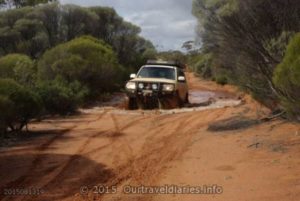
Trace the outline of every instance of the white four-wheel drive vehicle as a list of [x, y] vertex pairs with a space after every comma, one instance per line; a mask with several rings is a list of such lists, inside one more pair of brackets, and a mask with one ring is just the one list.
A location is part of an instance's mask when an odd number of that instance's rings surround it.
[[128, 98], [128, 108], [131, 109], [149, 109], [158, 108], [162, 109], [172, 107], [182, 107], [186, 103], [188, 103], [188, 87], [184, 71], [184, 66], [176, 62], [156, 61], [148, 61], [147, 64], [141, 67], [137, 74], [131, 74], [130, 76], [131, 80], [127, 82], [126, 86], [126, 90]]

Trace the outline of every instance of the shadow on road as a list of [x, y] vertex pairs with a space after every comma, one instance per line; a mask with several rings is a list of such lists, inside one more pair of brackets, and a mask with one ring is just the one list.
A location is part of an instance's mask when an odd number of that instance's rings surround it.
[[5, 189], [18, 189], [22, 188], [26, 189], [33, 188], [40, 188], [44, 193], [38, 196], [24, 196], [24, 200], [29, 200], [58, 201], [76, 194], [79, 194], [81, 186], [87, 186], [92, 188], [92, 186], [101, 184], [106, 182], [114, 176], [114, 173], [104, 165], [93, 161], [80, 155], [48, 154], [40, 154], [36, 155], [32, 154], [22, 154], [16, 155], [12, 155], [0, 156], [0, 176], [1, 180], [0, 187], [1, 192], [0, 199], [11, 200], [20, 199], [20, 196], [13, 197], [13, 196], [4, 196]]

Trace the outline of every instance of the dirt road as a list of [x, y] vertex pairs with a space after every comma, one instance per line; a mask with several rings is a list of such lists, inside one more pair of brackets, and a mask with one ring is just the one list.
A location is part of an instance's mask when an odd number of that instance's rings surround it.
[[[235, 88], [230, 86], [222, 87], [212, 82], [200, 80], [189, 73], [189, 84], [191, 89], [190, 98], [192, 103], [189, 108], [167, 111], [127, 111], [123, 109], [122, 95], [116, 96], [114, 100], [104, 106], [81, 110], [81, 114], [66, 118], [54, 118], [30, 124], [30, 130], [35, 131], [28, 139], [11, 146], [0, 148], [0, 176], [1, 200], [8, 201], [12, 200], [21, 201], [34, 200], [38, 201], [83, 200], [103, 200], [188, 201], [214, 200], [221, 201], [251, 201], [255, 200], [266, 201], [299, 201], [300, 190], [300, 125], [279, 120], [258, 124], [250, 124], [254, 120], [267, 116], [269, 111], [245, 95], [239, 94]], [[201, 188], [201, 193], [194, 194], [188, 193], [182, 194], [178, 192], [169, 194], [164, 192], [143, 194], [140, 189], [151, 186], [165, 188], [166, 184], [178, 188]], [[217, 191], [206, 193], [217, 186]], [[207, 129], [214, 126], [219, 126], [219, 129]], [[105, 191], [112, 194], [98, 194]], [[29, 195], [39, 192], [38, 196]]]

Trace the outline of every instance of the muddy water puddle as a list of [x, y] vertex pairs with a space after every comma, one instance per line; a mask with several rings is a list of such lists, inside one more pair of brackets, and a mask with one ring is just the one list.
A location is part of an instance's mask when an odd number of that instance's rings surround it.
[[126, 104], [126, 94], [121, 95], [119, 93], [112, 97], [112, 100], [98, 106], [88, 109], [82, 109], [81, 112], [86, 113], [100, 113], [105, 111], [108, 112], [121, 115], [130, 115], [165, 114], [170, 114], [190, 112], [207, 110], [210, 109], [215, 109], [227, 107], [233, 107], [241, 104], [241, 100], [239, 100], [232, 94], [226, 92], [218, 91], [209, 91], [193, 90], [189, 90], [189, 104], [186, 104], [183, 108], [179, 108], [166, 110], [137, 110], [131, 111], [124, 109]]
[[210, 100], [214, 98], [215, 96], [216, 98], [216, 94], [213, 92], [207, 91], [203, 91], [191, 90], [189, 93], [189, 102], [192, 104], [199, 104]]
[[221, 91], [208, 91], [194, 90], [190, 90], [189, 93], [189, 102], [192, 104], [200, 104], [208, 101], [211, 100], [211, 101], [219, 99], [235, 99], [235, 96], [236, 95]]

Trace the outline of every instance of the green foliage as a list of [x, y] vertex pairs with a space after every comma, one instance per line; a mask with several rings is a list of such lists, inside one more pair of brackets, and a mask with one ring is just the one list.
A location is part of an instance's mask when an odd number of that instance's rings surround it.
[[164, 52], [160, 52], [156, 54], [156, 59], [168, 60], [173, 61], [178, 61], [184, 64], [188, 63], [187, 62], [187, 55], [186, 55], [183, 53], [179, 51], [168, 51]]
[[100, 7], [96, 7], [86, 8], [74, 5], [60, 5], [55, 3], [35, 7], [26, 7], [18, 9], [7, 10], [0, 13], [0, 55], [5, 55], [11, 53], [21, 53], [26, 54], [33, 58], [40, 58], [45, 51], [62, 43], [84, 35], [90, 35], [102, 40], [111, 45], [113, 49], [116, 53], [119, 61], [124, 67], [133, 67], [140, 66], [146, 60], [145, 56], [151, 51], [156, 51], [152, 43], [139, 36], [140, 28], [130, 23], [123, 20], [112, 8]]
[[274, 58], [279, 61], [283, 59], [286, 49], [288, 42], [295, 34], [296, 33], [292, 32], [283, 31], [278, 37], [272, 38], [264, 43], [264, 47], [272, 56]]
[[282, 90], [281, 99], [283, 105], [288, 112], [292, 114], [300, 115], [300, 58], [300, 32], [293, 37], [288, 46], [283, 60], [276, 68], [273, 79], [276, 86]]
[[36, 77], [36, 71], [34, 63], [28, 56], [19, 54], [10, 54], [0, 58], [0, 78], [9, 78], [13, 79], [19, 83], [23, 85], [32, 87], [34, 85]]
[[64, 44], [59, 45], [51, 50], [47, 51], [39, 62], [38, 66], [39, 72], [39, 80], [52, 80], [59, 76], [60, 76], [69, 83], [76, 81], [78, 81], [89, 89], [91, 94], [95, 97], [103, 93], [112, 91], [118, 88], [118, 84], [120, 84], [120, 74], [119, 72], [120, 68], [117, 62], [116, 56], [111, 48], [102, 41], [98, 40], [95, 38], [85, 36], [85, 37], [78, 38]]
[[[59, 0], [24, 0], [26, 1], [22, 0], [24, 1], [18, 1], [21, 2], [20, 6], [34, 6], [39, 4], [43, 4], [51, 2], [56, 2]], [[16, 2], [18, 2], [17, 0]]]
[[223, 17], [230, 16], [231, 14], [239, 9], [239, 0], [193, 0], [193, 11], [192, 9], [193, 14], [197, 17], [202, 24], [202, 25], [209, 26], [209, 25], [212, 15], [216, 15], [213, 17]]
[[39, 96], [30, 90], [25, 88], [18, 84], [14, 80], [8, 79], [0, 79], [0, 94], [2, 107], [8, 107], [4, 110], [6, 114], [3, 119], [1, 120], [5, 122], [5, 125], [10, 126], [10, 129], [18, 131], [22, 129], [31, 119], [37, 116], [40, 112], [42, 108], [41, 100], [40, 100]]
[[295, 32], [299, 32], [300, 22], [300, 16], [299, 12], [300, 6], [299, 2], [295, 0], [287, 1], [275, 0], [271, 1], [267, 0], [254, 1], [234, 0], [194, 0], [193, 7], [193, 13], [198, 19], [197, 33], [202, 43], [202, 53], [209, 53], [213, 55], [212, 60], [214, 65], [213, 76], [218, 75], [220, 71], [225, 74], [231, 82], [246, 90], [259, 100], [274, 110], [278, 110], [278, 105], [273, 103], [279, 102], [279, 96], [288, 96], [280, 88], [276, 87], [272, 78], [275, 67], [281, 62], [285, 48], [290, 38]]
[[[30, 97], [35, 97], [29, 89], [35, 89], [41, 96], [47, 113], [56, 114], [65, 114], [75, 111], [83, 102], [120, 89], [124, 85], [123, 81], [128, 78], [129, 71], [142, 65], [148, 58], [152, 58], [157, 52], [151, 42], [139, 36], [140, 28], [122, 19], [114, 9], [105, 7], [95, 7], [87, 8], [74, 5], [61, 5], [55, 1], [41, 0], [10, 1], [9, 6], [7, 0], [0, 1], [0, 5], [5, 8], [0, 13], [0, 78], [11, 78], [24, 87], [18, 89], [18, 96], [24, 98], [24, 104], [35, 101], [27, 100], [26, 93]], [[15, 102], [10, 95], [0, 94], [1, 107], [10, 108], [5, 106]], [[14, 90], [20, 86], [10, 82], [9, 86]], [[23, 115], [24, 111], [14, 110], [14, 118], [18, 113]], [[20, 98], [18, 104], [22, 105]], [[14, 119], [13, 122], [21, 122]], [[46, 4], [49, 2], [57, 3]]]
[[290, 42], [287, 48], [285, 56], [281, 64], [278, 65], [274, 74], [274, 81], [279, 87], [283, 87], [284, 88], [291, 84], [295, 86], [300, 87], [300, 60], [299, 56], [300, 50], [300, 33], [299, 33], [294, 36], [294, 37]]
[[1, 113], [0, 118], [0, 134], [4, 134], [7, 130], [8, 127], [11, 120], [13, 120], [14, 115], [14, 111], [13, 102], [6, 96], [0, 95], [0, 109]]
[[112, 44], [115, 37], [118, 33], [118, 27], [122, 26], [123, 20], [116, 12], [113, 8], [103, 7], [91, 7], [90, 10], [98, 16], [97, 21], [98, 22], [94, 24], [93, 35], [92, 33], [93, 36], [101, 39], [110, 44]]
[[83, 103], [88, 93], [88, 88], [84, 87], [77, 81], [71, 83], [67, 83], [62, 79], [58, 77], [58, 78], [52, 81], [46, 81], [39, 83], [37, 87], [37, 91], [40, 96], [42, 100], [47, 113], [54, 114], [59, 114], [64, 115], [75, 112], [78, 107]]
[[192, 70], [198, 74], [205, 78], [210, 78], [212, 75], [212, 67], [213, 63], [212, 56], [211, 54], [201, 54], [203, 55], [198, 55], [197, 57], [193, 59], [195, 61], [191, 61]]
[[90, 9], [74, 5], [66, 5], [63, 7], [64, 11], [62, 14], [65, 25], [64, 30], [65, 28], [65, 35], [66, 41], [68, 41], [80, 36], [87, 34], [91, 34], [94, 30], [94, 26], [97, 22], [98, 18], [97, 14], [91, 11]]
[[221, 85], [226, 85], [228, 82], [228, 80], [226, 76], [224, 75], [217, 75], [215, 79], [216, 82]]

